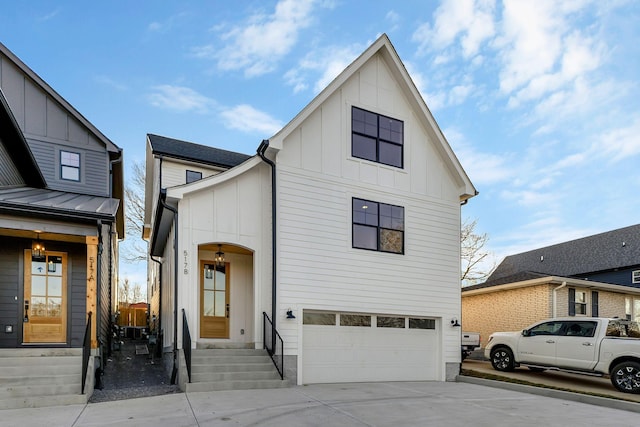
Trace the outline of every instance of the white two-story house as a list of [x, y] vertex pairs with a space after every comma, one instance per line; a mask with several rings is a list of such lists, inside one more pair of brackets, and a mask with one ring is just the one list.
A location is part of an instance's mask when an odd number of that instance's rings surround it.
[[[268, 348], [272, 353], [284, 355], [284, 377], [298, 384], [365, 381], [452, 380], [458, 372], [460, 360], [460, 292], [460, 206], [477, 193], [427, 107], [386, 35], [382, 35], [279, 132], [260, 143], [253, 157], [152, 135], [147, 136], [147, 176], [145, 236], [150, 241], [150, 285], [152, 318], [157, 320], [166, 351], [214, 347]], [[184, 325], [189, 327], [190, 341], [185, 340]], [[283, 342], [272, 337], [274, 328]]]

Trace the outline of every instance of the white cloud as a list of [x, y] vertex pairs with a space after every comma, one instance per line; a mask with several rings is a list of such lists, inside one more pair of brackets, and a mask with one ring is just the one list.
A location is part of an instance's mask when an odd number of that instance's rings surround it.
[[222, 111], [221, 116], [225, 119], [225, 123], [227, 127], [249, 133], [256, 132], [267, 135], [273, 135], [284, 126], [281, 122], [264, 112], [260, 111], [249, 105], [243, 104]]
[[609, 130], [598, 138], [596, 149], [600, 156], [605, 158], [611, 162], [616, 162], [640, 154], [640, 117], [635, 117], [635, 120], [627, 127]]
[[151, 105], [161, 108], [181, 112], [191, 112], [206, 113], [211, 107], [215, 105], [215, 101], [187, 87], [167, 85], [160, 85], [152, 88], [154, 92], [148, 96]]
[[327, 47], [309, 52], [299, 63], [297, 67], [290, 70], [285, 74], [285, 79], [288, 85], [293, 86], [295, 92], [305, 89], [310, 85], [306, 82], [315, 76], [316, 80], [313, 86], [315, 94], [320, 92], [352, 62], [356, 59], [358, 55], [362, 52], [363, 48], [360, 44], [356, 44], [342, 47], [334, 46]]
[[219, 68], [226, 71], [243, 70], [246, 77], [255, 77], [273, 71], [279, 60], [289, 53], [297, 41], [299, 32], [310, 25], [312, 18], [312, 13], [316, 0], [280, 0], [276, 5], [274, 13], [269, 15], [255, 14], [248, 18], [246, 25], [234, 27], [220, 36], [226, 45], [221, 48], [211, 45], [194, 48], [193, 52], [195, 56], [203, 58], [215, 58]]
[[494, 18], [495, 0], [444, 0], [434, 13], [434, 22], [433, 26], [429, 23], [422, 24], [413, 34], [413, 40], [419, 43], [419, 51], [436, 51], [450, 47], [459, 37], [462, 54], [466, 59], [478, 53], [481, 44], [492, 37], [495, 32]]
[[389, 32], [392, 32], [398, 29], [400, 21], [400, 15], [396, 12], [392, 10], [391, 10], [385, 15], [385, 19], [388, 23], [390, 25]]

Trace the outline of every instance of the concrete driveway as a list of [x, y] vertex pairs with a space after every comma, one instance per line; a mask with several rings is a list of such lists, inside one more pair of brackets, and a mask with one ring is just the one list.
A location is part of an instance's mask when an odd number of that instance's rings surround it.
[[404, 382], [390, 383], [334, 384], [299, 386], [285, 389], [184, 393], [82, 405], [1, 411], [2, 425], [37, 426], [224, 426], [324, 426], [492, 426], [546, 427], [574, 425], [588, 426], [637, 425], [638, 413], [481, 385], [458, 382]]
[[481, 373], [501, 376], [527, 382], [576, 391], [582, 393], [589, 393], [607, 397], [613, 399], [636, 402], [640, 404], [640, 395], [619, 392], [612, 385], [608, 377], [598, 377], [560, 372], [549, 370], [542, 372], [534, 372], [525, 367], [516, 368], [513, 372], [500, 372], [493, 369], [490, 362], [470, 359], [466, 359], [462, 365], [462, 369], [474, 371]]

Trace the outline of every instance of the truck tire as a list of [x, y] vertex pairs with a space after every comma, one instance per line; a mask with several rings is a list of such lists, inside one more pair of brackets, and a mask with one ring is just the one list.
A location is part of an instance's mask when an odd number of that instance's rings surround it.
[[511, 350], [507, 347], [498, 347], [491, 350], [491, 363], [494, 369], [498, 371], [505, 371], [503, 372], [512, 371], [515, 369], [515, 363], [513, 354]]
[[621, 392], [639, 394], [640, 392], [640, 363], [633, 361], [625, 361], [618, 364], [611, 370], [610, 377], [613, 386]]

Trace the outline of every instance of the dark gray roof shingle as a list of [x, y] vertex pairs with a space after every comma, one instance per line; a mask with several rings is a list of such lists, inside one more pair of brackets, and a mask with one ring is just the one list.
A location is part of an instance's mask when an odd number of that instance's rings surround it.
[[562, 243], [541, 248], [506, 257], [494, 271], [483, 285], [490, 286], [513, 282], [507, 279], [526, 272], [530, 274], [535, 273], [545, 276], [552, 276], [569, 277], [582, 276], [592, 273], [610, 271], [640, 265], [640, 224], [638, 224]]
[[226, 168], [232, 168], [244, 162], [253, 156], [225, 150], [180, 140], [152, 134], [147, 134], [154, 154], [169, 156], [174, 158]]

